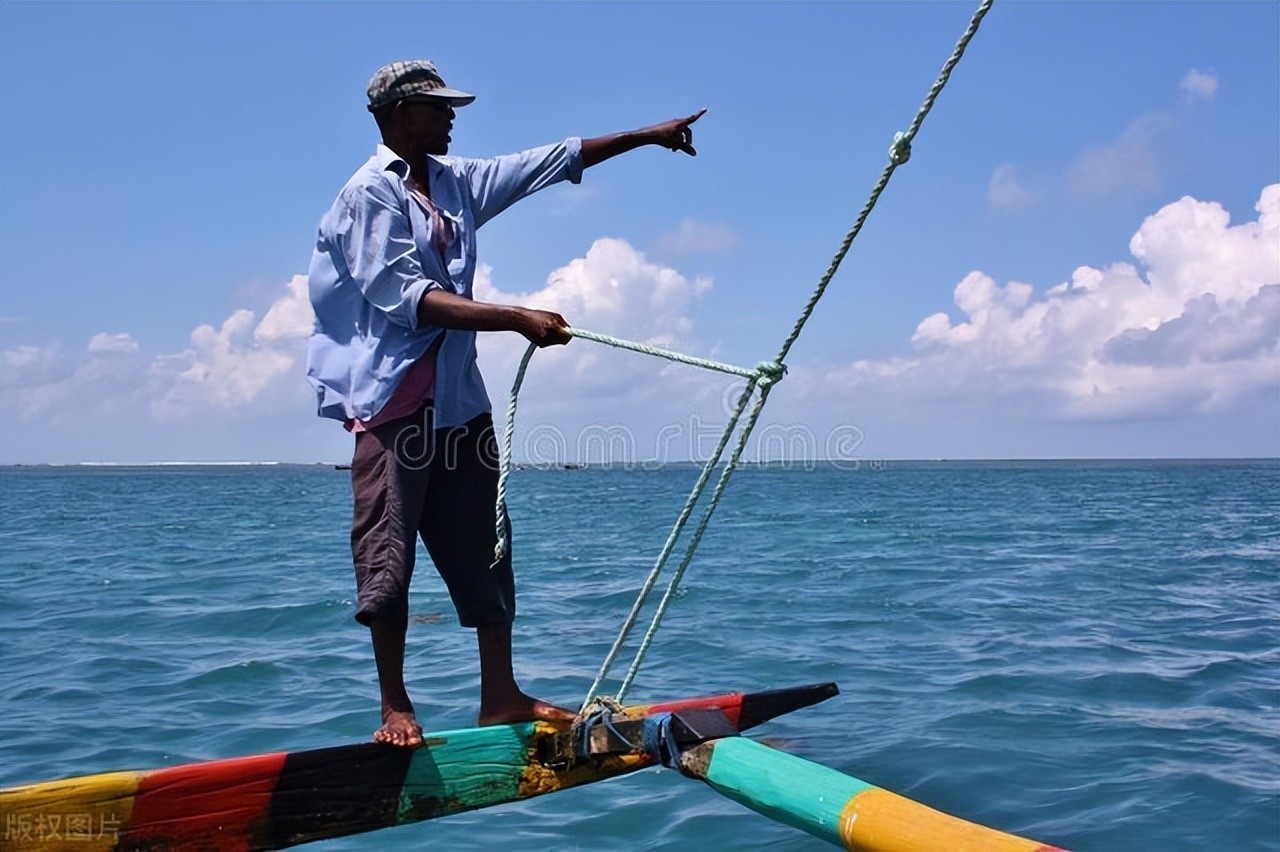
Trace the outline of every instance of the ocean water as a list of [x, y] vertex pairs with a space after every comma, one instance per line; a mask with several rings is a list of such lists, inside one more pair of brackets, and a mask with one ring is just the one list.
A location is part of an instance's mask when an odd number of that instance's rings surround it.
[[[893, 463], [855, 468], [751, 468], [738, 472], [629, 697], [635, 702], [835, 680], [842, 695], [756, 729], [766, 741], [958, 816], [1078, 850], [1270, 850], [1280, 847], [1280, 462], [1071, 462]], [[376, 684], [366, 632], [352, 621], [348, 474], [323, 466], [8, 469], [0, 480], [0, 785], [365, 740], [377, 723]], [[516, 625], [517, 673], [530, 693], [573, 706], [584, 694], [695, 476], [692, 467], [523, 471], [510, 482], [521, 612]], [[317, 844], [316, 850], [819, 850], [825, 843], [759, 816], [672, 771], [658, 769], [503, 807]], [[415, 581], [407, 673], [427, 730], [472, 725], [478, 690], [474, 634], [458, 627], [446, 594], [424, 557]]]

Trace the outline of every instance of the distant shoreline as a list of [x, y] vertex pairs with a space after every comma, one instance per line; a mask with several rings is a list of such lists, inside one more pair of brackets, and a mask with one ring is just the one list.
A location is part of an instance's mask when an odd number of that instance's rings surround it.
[[[1107, 458], [907, 459], [813, 460], [740, 462], [741, 469], [775, 470], [844, 469], [852, 471], [872, 471], [888, 469], [1059, 467], [1205, 466], [1212, 465], [1280, 465], [1280, 456], [1272, 457], [1140, 458]], [[199, 468], [335, 469], [339, 471], [349, 469], [349, 462], [210, 461], [113, 462], [94, 462], [0, 464], [0, 471], [33, 470], [179, 470]], [[634, 461], [540, 464], [516, 463], [515, 471], [562, 471], [566, 472], [627, 471], [649, 472], [666, 469], [698, 469], [704, 464], [700, 461], [659, 462], [652, 460]]]

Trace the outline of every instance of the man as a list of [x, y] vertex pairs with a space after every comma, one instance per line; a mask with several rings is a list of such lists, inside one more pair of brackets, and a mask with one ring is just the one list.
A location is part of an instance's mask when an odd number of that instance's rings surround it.
[[510, 554], [494, 565], [497, 454], [489, 400], [476, 364], [475, 331], [515, 331], [541, 347], [569, 341], [568, 323], [558, 313], [472, 301], [476, 229], [517, 201], [554, 182], [580, 182], [582, 169], [645, 144], [694, 155], [691, 126], [702, 113], [629, 132], [583, 140], [576, 137], [521, 153], [482, 160], [447, 157], [455, 109], [473, 102], [474, 95], [447, 87], [431, 61], [415, 60], [388, 64], [376, 72], [368, 87], [369, 105], [384, 140], [371, 158], [350, 178], [321, 222], [309, 273], [309, 291], [317, 322], [308, 350], [308, 376], [317, 391], [320, 416], [341, 420], [355, 436], [352, 476], [355, 509], [351, 538], [357, 585], [356, 620], [370, 628], [381, 693], [383, 723], [373, 739], [398, 746], [418, 746], [423, 738], [403, 678], [409, 588], [419, 535], [446, 584], [462, 625], [476, 628], [481, 666], [480, 725], [570, 717], [570, 712], [525, 695], [513, 676], [511, 638], [515, 599]]

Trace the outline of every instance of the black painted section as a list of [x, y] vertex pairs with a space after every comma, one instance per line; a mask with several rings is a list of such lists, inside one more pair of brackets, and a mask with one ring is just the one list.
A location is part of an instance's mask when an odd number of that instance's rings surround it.
[[294, 753], [287, 756], [271, 802], [269, 848], [278, 848], [395, 825], [401, 791], [415, 750], [376, 743], [362, 744]]
[[834, 682], [744, 694], [742, 701], [738, 723], [738, 730], [746, 730], [781, 715], [822, 702], [840, 693], [838, 687]]
[[722, 711], [715, 709], [691, 709], [672, 712], [671, 732], [677, 743], [682, 749], [707, 740], [737, 735], [738, 730]]

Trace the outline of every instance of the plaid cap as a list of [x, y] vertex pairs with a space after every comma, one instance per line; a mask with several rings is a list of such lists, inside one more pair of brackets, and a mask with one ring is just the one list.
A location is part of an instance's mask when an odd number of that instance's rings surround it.
[[461, 106], [471, 103], [476, 98], [472, 94], [447, 87], [433, 63], [428, 60], [409, 60], [390, 63], [377, 70], [370, 81], [367, 91], [369, 102], [368, 109], [372, 111], [410, 96], [427, 95], [448, 99], [453, 106]]

